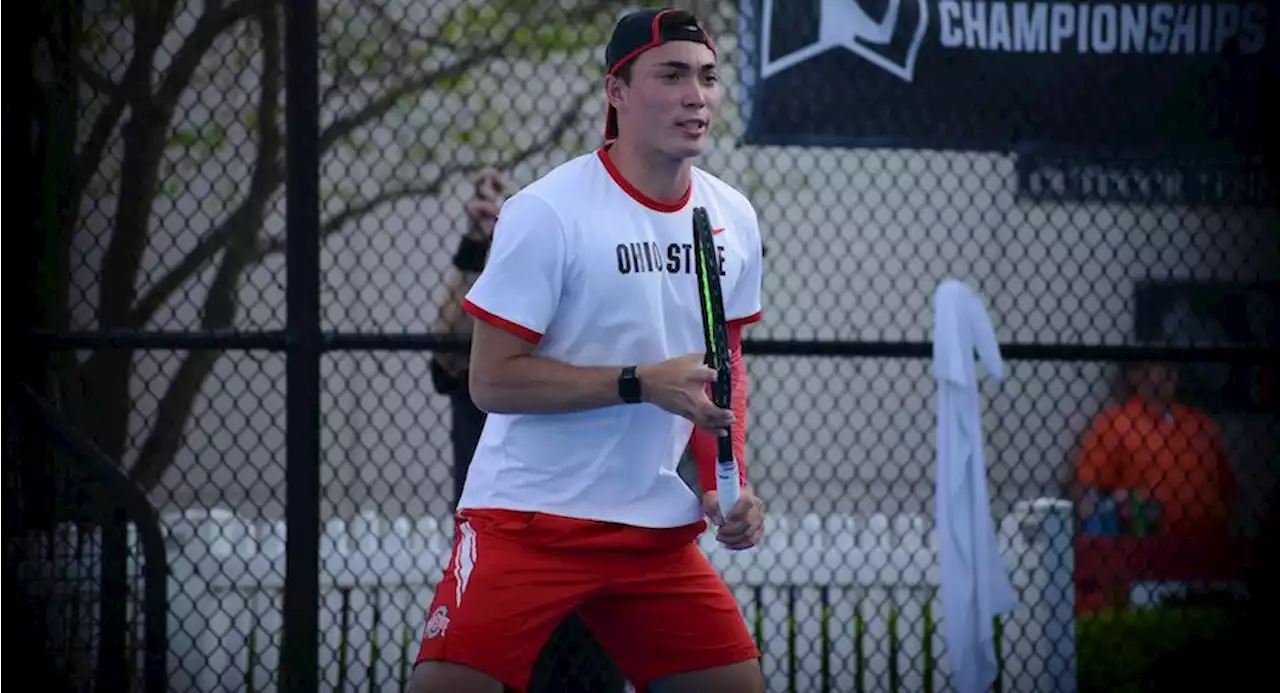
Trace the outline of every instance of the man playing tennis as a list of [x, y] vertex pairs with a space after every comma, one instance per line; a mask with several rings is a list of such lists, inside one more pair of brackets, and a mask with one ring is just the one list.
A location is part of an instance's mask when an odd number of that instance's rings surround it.
[[[703, 151], [722, 97], [713, 43], [691, 14], [674, 10], [636, 12], [619, 20], [606, 51], [606, 146], [561, 165], [508, 200], [501, 210], [486, 267], [463, 303], [474, 318], [470, 380], [474, 402], [489, 414], [459, 504], [454, 552], [431, 603], [412, 682], [415, 693], [497, 693], [528, 688], [531, 668], [550, 632], [569, 612], [576, 611], [637, 689], [669, 693], [764, 692], [759, 655], [735, 600], [695, 542], [711, 519], [720, 542], [733, 550], [753, 547], [763, 535], [763, 506], [740, 475], [741, 498], [723, 519], [714, 489], [715, 438], [731, 427], [737, 460], [744, 460], [745, 372], [741, 357], [741, 328], [760, 319], [761, 242], [755, 210], [743, 195], [690, 162]], [[692, 209], [706, 208], [715, 234], [735, 385], [731, 411], [715, 407], [706, 390], [716, 373], [703, 364], [704, 336], [692, 250]], [[677, 463], [688, 446], [696, 461], [703, 492], [701, 500], [677, 475]]]

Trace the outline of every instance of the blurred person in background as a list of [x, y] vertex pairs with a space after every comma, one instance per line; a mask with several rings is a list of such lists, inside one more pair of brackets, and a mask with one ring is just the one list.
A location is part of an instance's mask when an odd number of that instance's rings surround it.
[[1176, 363], [1138, 362], [1123, 367], [1128, 397], [1098, 414], [1087, 433], [1076, 465], [1074, 494], [1087, 534], [1150, 534], [1158, 536], [1227, 536], [1236, 484], [1218, 427], [1207, 413], [1177, 400], [1179, 374]]
[[[465, 206], [466, 221], [452, 261], [454, 271], [449, 273], [446, 294], [433, 327], [434, 334], [470, 337], [474, 320], [461, 308], [463, 299], [474, 284], [484, 266], [507, 185], [506, 177], [495, 169], [486, 169], [474, 176], [472, 193]], [[624, 685], [621, 673], [577, 616], [570, 614], [552, 635], [538, 662], [530, 690], [535, 693], [621, 693]], [[485, 413], [475, 405], [468, 387], [469, 354], [466, 350], [434, 352], [430, 366], [434, 389], [450, 399], [453, 489], [452, 506], [455, 510], [485, 422]]]
[[[474, 284], [484, 266], [506, 186], [504, 175], [493, 169], [484, 169], [474, 179], [473, 192], [465, 207], [466, 221], [452, 261], [453, 271], [449, 273], [446, 294], [433, 327], [435, 334], [469, 337], [472, 329], [472, 318], [461, 308], [462, 300]], [[455, 509], [464, 484], [467, 471], [485, 421], [485, 414], [477, 408], [471, 397], [468, 381], [468, 352], [464, 350], [434, 352], [430, 366], [435, 391], [450, 398], [452, 424], [451, 429], [453, 489], [452, 505]]]

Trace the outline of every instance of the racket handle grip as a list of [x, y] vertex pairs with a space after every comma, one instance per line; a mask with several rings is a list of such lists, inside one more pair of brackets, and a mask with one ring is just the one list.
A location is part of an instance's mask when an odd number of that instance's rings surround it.
[[735, 458], [717, 460], [716, 467], [716, 489], [718, 493], [718, 500], [722, 518], [727, 520], [731, 510], [736, 504], [740, 495], [739, 466]]

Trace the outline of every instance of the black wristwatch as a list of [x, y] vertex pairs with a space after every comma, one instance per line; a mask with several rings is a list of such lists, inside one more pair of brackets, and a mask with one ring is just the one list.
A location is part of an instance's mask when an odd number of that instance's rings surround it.
[[627, 403], [637, 403], [641, 402], [641, 384], [637, 374], [637, 368], [634, 366], [630, 366], [623, 369], [618, 379], [618, 384], [619, 394], [622, 400]]

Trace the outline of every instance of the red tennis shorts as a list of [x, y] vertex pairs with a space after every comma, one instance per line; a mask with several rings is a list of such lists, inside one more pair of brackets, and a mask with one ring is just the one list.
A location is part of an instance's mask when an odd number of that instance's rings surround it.
[[670, 529], [649, 529], [528, 512], [473, 510], [459, 512], [453, 554], [430, 606], [417, 661], [444, 660], [478, 669], [519, 692], [527, 688], [536, 659], [555, 627], [575, 610], [632, 684], [644, 692], [653, 681], [673, 674], [706, 669], [754, 659], [760, 656], [735, 599], [695, 542], [706, 523]]

